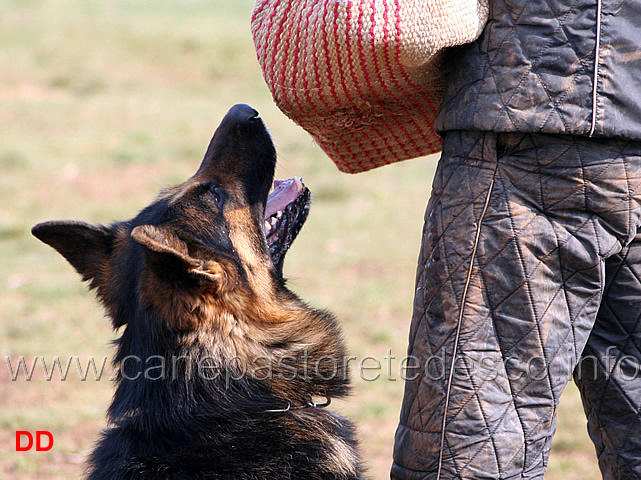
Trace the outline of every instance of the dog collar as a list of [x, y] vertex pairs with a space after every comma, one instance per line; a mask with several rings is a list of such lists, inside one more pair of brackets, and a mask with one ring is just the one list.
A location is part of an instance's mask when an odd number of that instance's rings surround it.
[[331, 403], [331, 397], [325, 397], [325, 402], [320, 403], [309, 400], [305, 404], [298, 406], [292, 406], [291, 401], [286, 402], [288, 403], [287, 408], [281, 409], [272, 409], [263, 411], [266, 413], [282, 413], [295, 410], [299, 410], [309, 408], [323, 408], [329, 406]]

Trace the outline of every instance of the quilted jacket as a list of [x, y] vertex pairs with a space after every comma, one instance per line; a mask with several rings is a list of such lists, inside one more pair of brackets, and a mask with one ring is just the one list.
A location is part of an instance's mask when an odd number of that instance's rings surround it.
[[477, 130], [482, 131], [548, 133], [627, 138], [641, 140], [641, 0], [490, 0], [490, 20], [478, 41], [451, 51], [450, 58], [452, 63], [449, 83], [436, 125], [437, 130]]

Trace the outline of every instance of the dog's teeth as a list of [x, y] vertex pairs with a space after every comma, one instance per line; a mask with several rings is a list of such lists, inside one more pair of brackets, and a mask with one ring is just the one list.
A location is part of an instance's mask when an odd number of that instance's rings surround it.
[[282, 209], [280, 212], [279, 210], [276, 214], [276, 218], [278, 219], [282, 218], [283, 213]]
[[270, 222], [272, 227], [276, 226], [277, 222], [278, 222], [278, 218], [276, 217], [271, 217]]
[[264, 227], [266, 232], [269, 232], [271, 229], [271, 223], [270, 225], [269, 221], [265, 220]]

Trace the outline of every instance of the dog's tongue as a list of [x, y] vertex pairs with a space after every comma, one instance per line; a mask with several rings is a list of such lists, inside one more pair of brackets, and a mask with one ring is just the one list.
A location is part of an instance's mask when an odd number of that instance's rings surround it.
[[279, 211], [284, 210], [287, 205], [294, 201], [303, 190], [303, 183], [301, 177], [293, 177], [293, 178], [281, 180], [274, 180], [274, 186], [273, 191], [269, 194], [265, 210], [265, 218], [268, 219]]

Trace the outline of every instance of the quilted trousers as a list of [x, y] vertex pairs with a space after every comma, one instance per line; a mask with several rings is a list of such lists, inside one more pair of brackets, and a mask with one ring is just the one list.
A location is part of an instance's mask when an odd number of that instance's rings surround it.
[[573, 374], [579, 388], [604, 479], [640, 479], [641, 475], [641, 236], [641, 142], [552, 135], [456, 131], [447, 133], [426, 213], [419, 261], [403, 403], [394, 449], [393, 479], [542, 479], [547, 465], [560, 396]]

